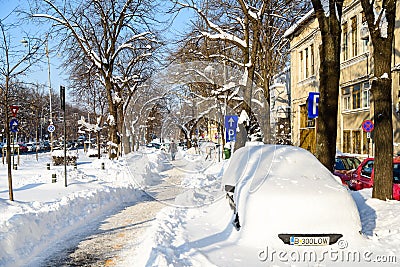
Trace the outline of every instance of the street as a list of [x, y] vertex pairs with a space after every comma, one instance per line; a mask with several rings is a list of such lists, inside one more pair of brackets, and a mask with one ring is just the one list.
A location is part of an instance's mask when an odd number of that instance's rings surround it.
[[[124, 259], [119, 256], [123, 252], [131, 254], [135, 254], [135, 249], [142, 243], [145, 238], [145, 233], [155, 219], [157, 214], [160, 210], [168, 205], [176, 205], [175, 200], [177, 196], [193, 189], [181, 186], [182, 180], [190, 170], [200, 169], [205, 167], [203, 160], [189, 161], [182, 159], [173, 162], [169, 160], [168, 156], [164, 155], [165, 158], [159, 173], [152, 173], [153, 177], [143, 188], [143, 196], [139, 201], [132, 203], [126, 203], [124, 208], [115, 210], [82, 228], [75, 236], [71, 236], [69, 240], [65, 240], [59, 243], [52, 255], [48, 255], [46, 259], [34, 261], [32, 266], [114, 266], [120, 264]], [[130, 168], [135, 168], [135, 161], [131, 161]], [[180, 203], [184, 205], [188, 203]]]

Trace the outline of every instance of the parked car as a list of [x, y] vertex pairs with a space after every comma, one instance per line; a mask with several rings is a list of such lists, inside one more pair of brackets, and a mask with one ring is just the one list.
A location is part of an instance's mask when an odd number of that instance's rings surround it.
[[36, 151], [36, 149], [38, 145], [38, 143], [33, 142], [29, 142], [25, 144], [27, 145], [26, 146], [28, 150], [28, 152], [35, 151]]
[[50, 142], [48, 141], [44, 141], [42, 145], [44, 151], [50, 151], [51, 149]]
[[258, 145], [242, 147], [234, 152], [228, 167], [225, 171], [221, 181], [230, 207], [233, 211], [231, 222], [238, 232], [234, 237], [246, 243], [256, 247], [261, 247], [266, 244], [273, 246], [289, 245], [298, 246], [314, 245], [312, 246], [335, 244], [341, 238], [349, 242], [360, 238], [361, 224], [357, 208], [353, 199], [338, 177], [334, 175], [317, 160], [310, 152], [298, 147], [282, 145]]
[[161, 148], [161, 144], [159, 143], [158, 143], [153, 142], [149, 143], [145, 146], [151, 148], [153, 147], [157, 149], [160, 149]]
[[[365, 188], [369, 188], [373, 187], [374, 179], [374, 158], [366, 158], [352, 174], [352, 178], [349, 183], [349, 188], [353, 190], [360, 190]], [[393, 163], [393, 199], [400, 200], [400, 157], [395, 157]]]
[[349, 182], [352, 178], [352, 174], [360, 164], [361, 162], [358, 158], [351, 156], [338, 156], [335, 158], [334, 173], [335, 175], [340, 177], [341, 180], [343, 184], [348, 186]]
[[28, 152], [28, 148], [25, 143], [18, 143], [19, 147], [19, 151], [20, 153], [24, 153]]

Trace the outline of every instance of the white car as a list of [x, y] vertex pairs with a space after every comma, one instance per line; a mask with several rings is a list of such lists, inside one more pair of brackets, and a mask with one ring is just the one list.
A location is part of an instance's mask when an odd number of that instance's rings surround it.
[[319, 246], [336, 244], [341, 238], [347, 242], [360, 239], [361, 223], [357, 208], [349, 192], [342, 184], [339, 178], [335, 176], [327, 169], [309, 152], [298, 147], [278, 145], [258, 145], [245, 147], [234, 152], [229, 166], [222, 177], [222, 184], [226, 192], [230, 205], [233, 210], [232, 223], [235, 227], [242, 243], [250, 246], [261, 247], [266, 245], [287, 246]]
[[42, 148], [40, 144], [36, 142], [28, 142], [27, 144], [26, 142], [27, 149], [28, 147], [28, 152], [35, 151], [36, 151], [37, 148], [39, 152], [41, 149], [42, 151]]
[[28, 152], [35, 151], [35, 144], [33, 142], [30, 142], [26, 143], [26, 144], [28, 151]]

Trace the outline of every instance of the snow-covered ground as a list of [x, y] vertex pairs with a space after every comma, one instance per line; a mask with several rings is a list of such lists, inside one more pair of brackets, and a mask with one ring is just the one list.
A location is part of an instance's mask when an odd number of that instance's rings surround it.
[[[46, 258], [66, 244], [72, 235], [77, 236], [81, 235], [91, 223], [104, 219], [105, 215], [115, 213], [127, 206], [147, 201], [152, 197], [164, 205], [159, 206], [154, 220], [149, 220], [149, 227], [138, 236], [130, 241], [134, 244], [121, 248], [115, 265], [122, 266], [311, 266], [352, 266], [356, 264], [360, 266], [398, 266], [400, 262], [400, 222], [397, 217], [400, 212], [400, 201], [381, 201], [371, 198], [371, 189], [350, 193], [356, 203], [361, 219], [363, 244], [349, 247], [344, 242], [317, 250], [316, 255], [310, 250], [299, 252], [292, 246], [286, 249], [265, 246], [259, 247], [243, 244], [234, 236], [240, 236], [231, 223], [233, 215], [221, 186], [222, 175], [229, 165], [229, 160], [218, 161], [218, 156], [206, 158], [204, 154], [199, 155], [193, 150], [179, 152], [176, 161], [169, 161], [169, 155], [159, 150], [143, 148], [138, 152], [130, 154], [118, 160], [98, 159], [88, 157], [80, 150], [76, 171], [73, 166], [68, 166], [67, 188], [64, 184], [63, 166], [53, 166], [47, 171], [46, 164], [51, 162], [50, 153], [40, 154], [37, 162], [35, 155], [21, 155], [19, 169], [13, 171], [14, 202], [9, 201], [6, 165], [0, 164], [0, 266], [40, 266], [40, 261]], [[57, 174], [57, 183], [52, 183], [52, 173]], [[105, 169], [101, 168], [103, 162]]]

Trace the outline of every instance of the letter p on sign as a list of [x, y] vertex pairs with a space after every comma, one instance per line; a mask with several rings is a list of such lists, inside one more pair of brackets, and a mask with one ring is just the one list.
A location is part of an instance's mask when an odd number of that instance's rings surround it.
[[319, 99], [320, 93], [316, 92], [310, 92], [308, 98], [307, 103], [308, 101], [308, 117], [311, 119], [317, 118], [318, 116], [318, 109]]

